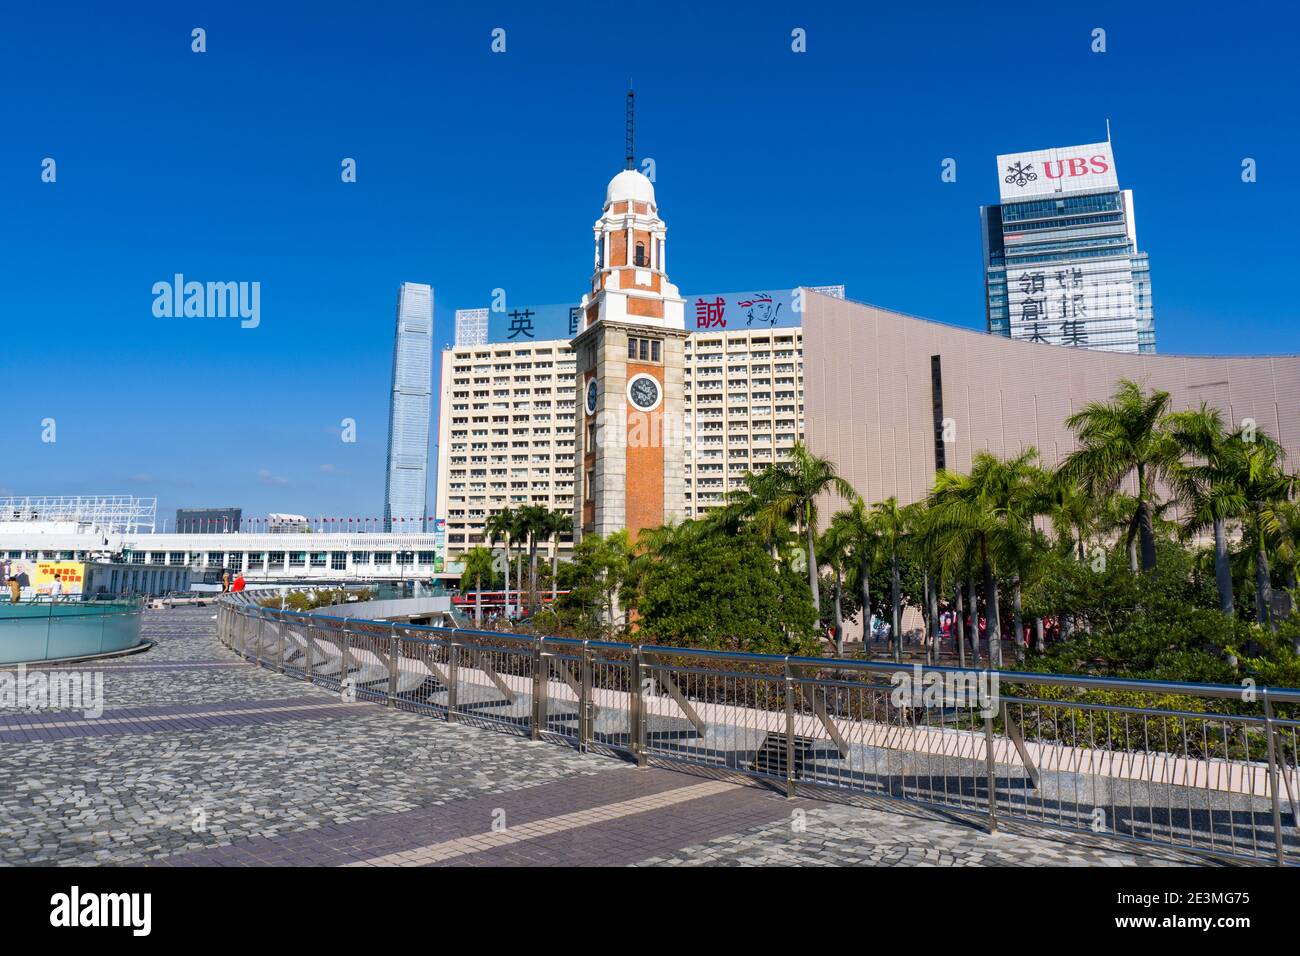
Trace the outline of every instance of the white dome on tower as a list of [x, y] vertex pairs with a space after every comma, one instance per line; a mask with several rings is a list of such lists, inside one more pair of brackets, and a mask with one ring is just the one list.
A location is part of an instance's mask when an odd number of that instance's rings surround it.
[[624, 170], [616, 175], [608, 184], [605, 204], [606, 208], [613, 202], [628, 200], [655, 204], [654, 188], [650, 180], [637, 170]]

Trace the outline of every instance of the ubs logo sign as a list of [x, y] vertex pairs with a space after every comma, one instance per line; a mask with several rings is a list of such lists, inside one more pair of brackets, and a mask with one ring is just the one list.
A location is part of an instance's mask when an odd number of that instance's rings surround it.
[[[1099, 175], [1107, 173], [1111, 168], [1107, 155], [1097, 154], [1090, 157], [1079, 156], [1041, 162], [1042, 174], [1049, 180], [1061, 180], [1090, 175]], [[1040, 178], [1032, 163], [1018, 161], [1007, 166], [1004, 183], [1023, 188]]]
[[1018, 162], [1007, 167], [1008, 175], [1004, 178], [1004, 182], [1022, 187], [1038, 178], [1037, 173], [1033, 171], [1032, 166]]

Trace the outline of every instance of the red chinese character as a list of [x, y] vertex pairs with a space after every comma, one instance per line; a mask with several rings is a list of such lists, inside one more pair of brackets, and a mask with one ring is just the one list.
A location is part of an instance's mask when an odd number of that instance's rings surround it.
[[715, 327], [726, 328], [726, 322], [724, 317], [725, 303], [721, 297], [717, 297], [712, 303], [707, 302], [701, 298], [696, 302], [697, 329]]

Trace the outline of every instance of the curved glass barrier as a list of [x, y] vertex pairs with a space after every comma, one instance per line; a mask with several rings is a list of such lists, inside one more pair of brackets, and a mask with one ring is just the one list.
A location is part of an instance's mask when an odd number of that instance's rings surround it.
[[112, 601], [49, 601], [0, 603], [0, 665], [91, 656], [129, 649], [141, 643], [140, 628], [143, 603], [138, 600], [116, 600]]

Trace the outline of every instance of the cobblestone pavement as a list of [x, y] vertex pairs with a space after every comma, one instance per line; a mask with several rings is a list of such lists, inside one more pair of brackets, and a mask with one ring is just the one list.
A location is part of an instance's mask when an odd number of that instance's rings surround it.
[[240, 661], [217, 641], [212, 607], [146, 612], [145, 631], [158, 644], [146, 653], [71, 668], [103, 673], [104, 713], [98, 717], [72, 711], [0, 712], [0, 864], [255, 865], [916, 865], [1164, 865], [1188, 861], [1050, 839], [1029, 829], [990, 836], [966, 822], [898, 807], [887, 811], [785, 797], [742, 780], [706, 777], [660, 768], [638, 770], [619, 760], [367, 703], [346, 703], [336, 694]]

